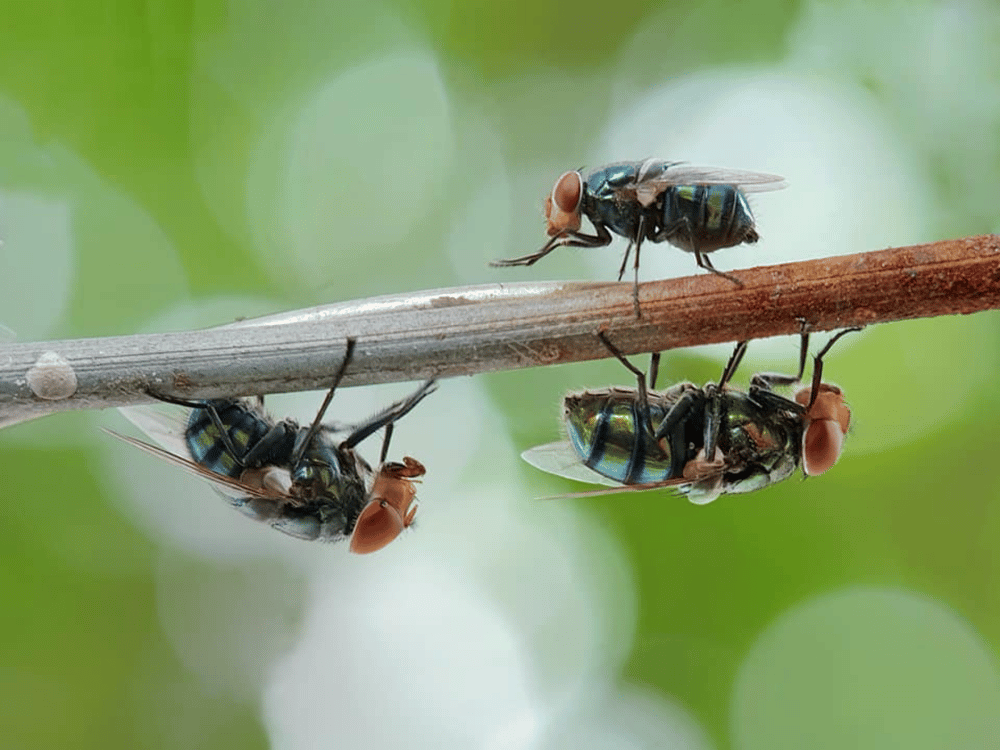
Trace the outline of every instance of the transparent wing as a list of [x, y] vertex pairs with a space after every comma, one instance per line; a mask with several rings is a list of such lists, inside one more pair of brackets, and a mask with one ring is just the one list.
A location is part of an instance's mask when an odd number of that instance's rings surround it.
[[784, 178], [774, 174], [710, 167], [700, 167], [681, 164], [667, 170], [657, 178], [652, 178], [653, 182], [662, 182], [664, 187], [672, 185], [707, 184], [735, 185], [748, 192], [759, 192], [783, 189], [787, 184]]
[[644, 205], [649, 206], [668, 188], [680, 185], [733, 185], [745, 192], [762, 192], [783, 189], [787, 184], [782, 176], [773, 174], [723, 168], [694, 166], [682, 163], [675, 163], [649, 160], [640, 169], [634, 183], [621, 189], [620, 193], [623, 197], [634, 198]]
[[252, 498], [297, 503], [295, 499], [287, 494], [287, 487], [289, 483], [281, 474], [287, 475], [286, 471], [270, 467], [251, 473], [253, 481], [244, 481], [218, 474], [172, 451], [114, 431], [104, 428], [105, 432], [150, 454], [175, 465], [211, 483], [216, 490], [238, 504]]
[[621, 484], [599, 474], [590, 469], [583, 464], [570, 443], [566, 441], [559, 441], [527, 449], [521, 455], [522, 459], [533, 466], [543, 471], [565, 478], [591, 484], [602, 484], [612, 487], [621, 487]]
[[702, 476], [695, 481], [681, 477], [652, 483], [625, 485], [603, 476], [583, 465], [570, 443], [566, 441], [559, 441], [528, 449], [522, 453], [522, 458], [536, 468], [561, 477], [590, 484], [604, 484], [604, 488], [588, 491], [556, 495], [551, 498], [579, 498], [604, 495], [642, 492], [661, 489], [670, 489], [676, 494], [685, 496], [691, 503], [700, 505], [710, 503], [726, 491], [721, 480], [724, 473], [723, 467]]
[[665, 489], [676, 495], [688, 495], [686, 488], [690, 485], [682, 479], [654, 483], [627, 485], [620, 485], [589, 491], [551, 496], [546, 499], [571, 499], [587, 497], [629, 493], [637, 493]]
[[653, 483], [624, 485], [600, 474], [585, 466], [579, 459], [571, 444], [565, 440], [529, 448], [521, 454], [526, 462], [539, 469], [558, 476], [580, 482], [605, 485], [606, 488], [578, 493], [571, 493], [555, 496], [562, 498], [570, 498], [644, 491], [665, 488], [674, 488], [680, 490], [688, 483], [682, 478]]
[[187, 456], [187, 449], [184, 439], [189, 411], [178, 406], [157, 406], [123, 407], [118, 410], [125, 418], [146, 435], [168, 451], [179, 456]]

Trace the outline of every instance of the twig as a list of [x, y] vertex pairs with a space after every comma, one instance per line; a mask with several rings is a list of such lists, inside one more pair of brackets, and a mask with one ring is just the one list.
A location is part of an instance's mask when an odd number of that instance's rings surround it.
[[191, 399], [326, 388], [342, 357], [348, 335], [357, 341], [342, 383], [346, 386], [463, 375], [608, 357], [595, 333], [601, 326], [614, 333], [615, 345], [626, 354], [794, 333], [804, 318], [817, 330], [949, 314], [967, 314], [1000, 307], [1000, 236], [987, 235], [854, 255], [737, 271], [743, 288], [709, 274], [644, 283], [640, 287], [642, 318], [634, 317], [631, 283], [562, 282], [497, 284], [436, 290], [328, 305], [192, 332], [0, 345], [0, 427], [67, 409], [102, 408], [150, 402], [145, 390]]

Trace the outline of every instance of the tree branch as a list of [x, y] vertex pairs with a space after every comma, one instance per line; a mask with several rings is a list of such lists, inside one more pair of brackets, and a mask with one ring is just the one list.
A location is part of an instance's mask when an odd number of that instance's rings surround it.
[[743, 287], [709, 274], [640, 284], [641, 320], [634, 317], [631, 283], [541, 282], [458, 287], [327, 305], [190, 332], [0, 345], [0, 427], [63, 410], [113, 407], [150, 402], [146, 390], [193, 399], [327, 388], [343, 356], [347, 336], [356, 338], [355, 352], [343, 379], [345, 386], [464, 375], [601, 358], [609, 356], [594, 334], [602, 326], [613, 332], [616, 345], [626, 354], [794, 333], [805, 318], [816, 331], [946, 314], [967, 314], [1000, 307], [1000, 235], [987, 235], [902, 248], [738, 271]]

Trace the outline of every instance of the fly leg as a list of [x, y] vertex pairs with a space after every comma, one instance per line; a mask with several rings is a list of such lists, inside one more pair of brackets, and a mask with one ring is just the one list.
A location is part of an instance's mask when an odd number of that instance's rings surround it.
[[799, 366], [797, 374], [793, 376], [780, 373], [757, 373], [752, 376], [750, 384], [750, 393], [756, 400], [760, 401], [763, 394], [772, 390], [777, 386], [788, 386], [800, 383], [804, 374], [805, 366], [807, 359], [811, 325], [803, 318], [799, 318], [800, 326], [800, 345]]
[[352, 449], [359, 443], [383, 427], [387, 428], [381, 452], [381, 461], [387, 456], [389, 442], [392, 432], [391, 428], [393, 424], [408, 413], [422, 400], [436, 389], [436, 380], [427, 380], [409, 397], [391, 405], [354, 429], [352, 433], [340, 444], [339, 450]]
[[737, 343], [732, 355], [726, 365], [718, 383], [713, 389], [706, 408], [704, 439], [705, 460], [710, 463], [715, 461], [715, 456], [723, 417], [722, 410], [722, 396], [726, 386], [735, 373], [745, 354], [748, 342], [744, 340]]
[[[646, 374], [634, 366], [625, 356], [610, 340], [604, 330], [597, 331], [598, 337], [607, 350], [631, 372], [636, 376], [638, 391], [638, 410], [642, 420], [650, 434], [654, 433], [649, 405], [646, 378]], [[656, 359], [651, 360], [654, 373], [658, 370], [659, 353], [653, 355]]]
[[748, 341], [744, 340], [737, 343], [733, 353], [724, 369], [717, 387], [721, 392], [734, 375], [746, 352]]
[[671, 460], [670, 477], [675, 478], [683, 475], [684, 469], [688, 462], [688, 446], [686, 432], [683, 425], [690, 417], [697, 405], [698, 399], [696, 389], [684, 392], [672, 405], [658, 428], [653, 435], [654, 441], [659, 444], [664, 438], [668, 439], [670, 462]]
[[828, 352], [835, 342], [847, 333], [860, 331], [863, 327], [855, 326], [843, 330], [834, 335], [826, 344], [814, 358], [814, 366], [812, 379], [810, 400], [806, 406], [807, 411], [812, 408], [820, 391], [820, 387], [822, 382], [823, 358]]
[[625, 270], [627, 266], [627, 262], [630, 256], [632, 248], [635, 243], [635, 240], [630, 240], [627, 246], [619, 271], [617, 279], [618, 281], [622, 280]]
[[[667, 241], [691, 252], [695, 255], [697, 265], [702, 268], [714, 274], [725, 278], [740, 287], [744, 286], [743, 282], [734, 275], [716, 269], [709, 259], [707, 253], [701, 251], [698, 247], [697, 237], [690, 219], [686, 216], [681, 216], [660, 230], [657, 234], [655, 241]], [[686, 246], [673, 241], [682, 237], [686, 242]]]
[[[740, 287], [744, 286], [742, 281], [734, 275], [717, 270], [708, 257], [707, 253], [703, 253], [698, 247], [698, 239], [690, 220], [685, 216], [683, 220], [689, 241], [689, 246], [694, 254], [698, 266], [712, 273], [725, 278], [729, 280]], [[707, 203], [703, 209], [707, 209]]]
[[[704, 498], [696, 502], [708, 502], [719, 494], [722, 480], [725, 472], [726, 462], [725, 456], [717, 456], [721, 431], [726, 409], [724, 397], [726, 386], [735, 373], [745, 354], [748, 341], [740, 341], [736, 346], [722, 373], [717, 384], [707, 384], [704, 390], [704, 401], [702, 447], [690, 461], [684, 462], [682, 457], [681, 472], [685, 479], [693, 482], [699, 497]], [[674, 407], [679, 408], [683, 401], [683, 397]], [[693, 394], [686, 394], [689, 398], [693, 399]]]
[[695, 249], [696, 263], [702, 268], [712, 273], [725, 278], [732, 282], [736, 285], [740, 287], [744, 286], [743, 282], [737, 277], [731, 274], [716, 269], [711, 263], [707, 255]]
[[157, 393], [148, 388], [144, 391], [150, 396], [160, 401], [194, 410], [203, 410], [208, 416], [218, 433], [221, 442], [225, 450], [238, 466], [244, 469], [254, 466], [253, 461], [279, 443], [285, 435], [286, 423], [282, 422], [271, 428], [258, 445], [264, 444], [258, 451], [256, 445], [243, 456], [232, 441], [229, 431], [222, 421], [218, 411], [218, 405], [232, 403], [238, 403], [233, 399], [189, 400]]
[[355, 340], [349, 337], [346, 341], [345, 353], [336, 373], [331, 387], [327, 393], [315, 417], [308, 430], [298, 432], [291, 460], [291, 467], [297, 467], [315, 436], [322, 428], [322, 420], [337, 388], [343, 377], [347, 367], [353, 356], [355, 345]]
[[384, 435], [379, 460], [379, 465], [383, 465], [385, 462], [388, 454], [388, 450], [394, 429], [394, 422], [389, 422], [385, 427]]
[[635, 253], [633, 266], [634, 272], [633, 297], [633, 304], [635, 315], [637, 319], [641, 318], [638, 290], [638, 275], [640, 256], [640, 250], [645, 231], [645, 216], [640, 214], [635, 237], [629, 242], [619, 270], [618, 280], [621, 281], [626, 268], [628, 259], [631, 251], [634, 245]]
[[[786, 375], [779, 373], [757, 373], [751, 378], [750, 393], [753, 398], [759, 402], [770, 401], [768, 394], [777, 386], [788, 386], [801, 382], [804, 375], [805, 365], [808, 356], [809, 326], [803, 319], [802, 323], [799, 366], [797, 376]], [[812, 407], [819, 392], [822, 380], [823, 358], [837, 340], [848, 333], [862, 330], [862, 327], [850, 327], [840, 331], [831, 338], [814, 358], [814, 367], [812, 377], [810, 402], [802, 410], [806, 411]], [[776, 396], [781, 402], [784, 408], [788, 408], [789, 402], [781, 396]]]
[[612, 235], [602, 222], [593, 222], [596, 233], [592, 235], [579, 232], [564, 232], [552, 237], [538, 252], [515, 258], [493, 260], [488, 264], [492, 267], [530, 266], [560, 246], [585, 247], [599, 247], [609, 245], [612, 241]]

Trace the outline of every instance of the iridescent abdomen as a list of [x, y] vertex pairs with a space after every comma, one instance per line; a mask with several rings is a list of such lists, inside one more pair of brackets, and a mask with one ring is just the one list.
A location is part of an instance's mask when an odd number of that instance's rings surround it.
[[709, 253], [719, 249], [745, 243], [755, 243], [759, 238], [752, 213], [743, 192], [734, 185], [689, 185], [669, 187], [663, 194], [662, 230], [657, 237], [657, 241], [667, 241], [686, 251]]
[[[604, 391], [586, 392], [568, 395], [564, 401], [564, 419], [569, 440], [580, 459], [585, 465], [605, 477], [624, 484], [641, 484], [659, 482], [672, 478], [669, 448], [660, 446], [654, 441], [648, 428], [643, 429], [638, 416], [639, 409], [634, 391], [613, 388]], [[649, 408], [654, 431], [665, 416], [663, 407], [652, 403]]]
[[[185, 441], [192, 458], [195, 462], [216, 473], [238, 479], [244, 469], [227, 449], [221, 439], [220, 433], [206, 409], [192, 409], [185, 434]], [[229, 400], [213, 400], [205, 403], [215, 408], [222, 424], [226, 426], [229, 439], [241, 458], [267, 434], [270, 428], [266, 422], [245, 407], [241, 402]]]

